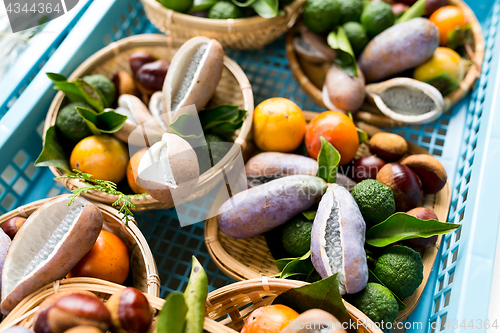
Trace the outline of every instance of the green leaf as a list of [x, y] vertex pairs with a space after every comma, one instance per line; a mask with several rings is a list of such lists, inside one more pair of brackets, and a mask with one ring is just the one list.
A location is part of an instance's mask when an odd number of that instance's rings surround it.
[[236, 6], [241, 7], [248, 7], [252, 5], [256, 0], [248, 0], [244, 2], [240, 2], [236, 0], [231, 0]]
[[234, 132], [241, 128], [248, 111], [239, 109], [238, 106], [230, 105], [221, 105], [211, 109], [204, 109], [199, 114], [200, 121], [203, 131], [206, 133], [210, 132], [226, 139], [231, 139], [234, 134]]
[[369, 274], [369, 282], [372, 282], [380, 284], [387, 288], [392, 293], [395, 298], [397, 302], [399, 307], [399, 311], [405, 310], [407, 307], [399, 297], [386, 286], [385, 285], [370, 269], [368, 270]]
[[368, 134], [363, 130], [359, 128], [356, 128], [357, 130], [359, 142], [360, 145], [368, 140]]
[[105, 99], [100, 90], [89, 84], [82, 79], [78, 79], [72, 82], [68, 82], [65, 76], [60, 74], [54, 73], [47, 73], [47, 76], [52, 80], [55, 85], [57, 89], [65, 93], [66, 97], [73, 102], [85, 102], [88, 104], [100, 113], [104, 110], [104, 104]]
[[61, 169], [68, 172], [71, 172], [71, 168], [69, 162], [68, 156], [63, 148], [60, 144], [57, 137], [56, 126], [52, 126], [46, 131], [44, 145], [41, 153], [35, 162], [34, 165], [38, 167], [47, 166], [53, 166]]
[[327, 278], [301, 287], [291, 289], [281, 294], [274, 300], [273, 304], [281, 304], [286, 305], [301, 313], [311, 309], [322, 309], [332, 314], [342, 322], [349, 322], [350, 317], [343, 303], [341, 295], [339, 291], [339, 283], [340, 277], [339, 272]]
[[304, 215], [303, 216], [308, 220], [310, 221], [314, 220], [317, 213], [317, 211], [305, 211], [301, 213]]
[[314, 271], [314, 267], [310, 259], [311, 253], [309, 250], [306, 254], [301, 257], [295, 258], [285, 258], [274, 261], [276, 265], [281, 272], [275, 276], [285, 279], [292, 276], [299, 275], [303, 275], [308, 276]]
[[56, 87], [55, 88], [63, 92], [70, 101], [75, 102], [86, 102], [86, 101], [79, 88], [74, 83], [68, 82], [65, 76], [61, 74], [53, 73], [46, 73], [47, 76], [52, 80]]
[[321, 178], [328, 183], [335, 183], [337, 175], [338, 167], [341, 157], [339, 153], [334, 146], [321, 136], [321, 149], [317, 158], [318, 164], [318, 170], [316, 176]]
[[383, 247], [399, 241], [416, 238], [423, 237], [427, 238], [436, 235], [445, 234], [461, 227], [461, 224], [445, 223], [434, 220], [422, 220], [405, 213], [399, 212], [392, 215], [384, 221], [374, 226], [367, 231], [366, 236], [366, 243], [376, 247]]
[[210, 9], [213, 5], [219, 1], [217, 0], [213, 1], [209, 1], [203, 2], [200, 4], [194, 6], [187, 12], [190, 14], [206, 10]]
[[158, 315], [157, 333], [183, 333], [187, 311], [188, 310], [185, 302], [183, 294], [180, 292], [173, 292], [168, 295], [164, 304]]
[[352, 47], [346, 34], [343, 28], [339, 27], [336, 32], [334, 31], [330, 32], [327, 38], [327, 41], [330, 47], [337, 51], [337, 55], [334, 61], [339, 67], [343, 71], [350, 76], [354, 77], [358, 77], [358, 72], [356, 60]]
[[93, 110], [81, 107], [76, 107], [76, 110], [78, 113], [86, 122], [91, 131], [94, 135], [98, 135], [104, 133], [109, 134], [114, 133], [120, 130], [124, 125], [127, 119], [127, 117], [123, 115], [119, 114], [112, 110], [107, 111], [102, 113], [97, 113]]
[[396, 24], [402, 23], [410, 20], [414, 18], [421, 17], [425, 14], [425, 8], [426, 0], [419, 0], [413, 4], [396, 22]]
[[[358, 134], [359, 144], [361, 144], [368, 140], [368, 135], [365, 131], [361, 129], [356, 127], [357, 132]], [[347, 112], [349, 113], [347, 114], [353, 123], [354, 123], [354, 119], [351, 112]]]
[[200, 133], [198, 133], [198, 129], [193, 128], [197, 126], [191, 126], [191, 124], [195, 124], [199, 121], [196, 116], [190, 114], [184, 113], [177, 117], [175, 121], [169, 125], [169, 128], [176, 134], [184, 138], [194, 139], [198, 139], [203, 137], [203, 131]]
[[251, 5], [258, 15], [264, 18], [272, 18], [277, 16], [278, 14], [278, 0], [257, 0]]

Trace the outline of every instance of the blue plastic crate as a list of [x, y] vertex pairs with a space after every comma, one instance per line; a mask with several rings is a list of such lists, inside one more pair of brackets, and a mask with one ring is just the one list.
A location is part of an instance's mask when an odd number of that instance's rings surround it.
[[[448, 220], [463, 224], [461, 231], [445, 236], [433, 271], [419, 305], [408, 320], [424, 323], [422, 328], [407, 329], [408, 332], [437, 332], [454, 330], [441, 325], [448, 320], [467, 318], [486, 319], [499, 216], [498, 211], [492, 211], [498, 182], [494, 176], [495, 168], [493, 162], [497, 161], [499, 133], [494, 131], [498, 115], [493, 112], [497, 106], [499, 50], [500, 44], [497, 39], [500, 0], [479, 1], [469, 0], [470, 4], [477, 14], [487, 38], [487, 51], [482, 75], [473, 94], [454, 107], [451, 113], [444, 115], [432, 124], [393, 129], [408, 140], [425, 147], [440, 159], [447, 170], [453, 191], [452, 205]], [[68, 75], [86, 58], [111, 42], [133, 34], [155, 32], [155, 28], [147, 21], [138, 0], [102, 0], [90, 6], [82, 18], [32, 81], [18, 100], [0, 122], [0, 152], [3, 157], [0, 161], [0, 213], [37, 199], [57, 195], [65, 190], [54, 179], [49, 169], [35, 169], [33, 163], [41, 149], [41, 133], [46, 112], [55, 93], [44, 72], [61, 72]], [[180, 229], [174, 209], [136, 213], [137, 220], [155, 255], [162, 282], [162, 293], [185, 288], [189, 271], [191, 254], [196, 255], [207, 268], [211, 290], [231, 282], [215, 266], [206, 251], [203, 239], [203, 223]], [[291, 74], [285, 54], [284, 37], [259, 51], [227, 51], [228, 55], [237, 61], [247, 74], [252, 84], [256, 103], [270, 97], [280, 96], [290, 98], [305, 110], [322, 111], [302, 91]], [[195, 216], [209, 208], [205, 202], [203, 207], [191, 207]], [[428, 322], [436, 322], [437, 330], [428, 329]]]
[[0, 81], [0, 119], [8, 111], [52, 55], [81, 17], [94, 0], [80, 0], [77, 6], [70, 11], [65, 15], [47, 23], [43, 29], [23, 46], [24, 50], [14, 64], [8, 70]]

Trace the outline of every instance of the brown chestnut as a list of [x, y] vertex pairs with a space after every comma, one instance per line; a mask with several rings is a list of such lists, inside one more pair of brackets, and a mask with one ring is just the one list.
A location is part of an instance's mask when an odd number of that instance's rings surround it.
[[396, 161], [402, 158], [407, 152], [408, 146], [406, 140], [400, 136], [392, 133], [381, 132], [372, 136], [368, 143], [371, 152], [381, 158], [387, 162], [391, 162]]
[[101, 333], [103, 332], [99, 329], [95, 327], [91, 326], [76, 326], [78, 327], [74, 327], [64, 332], [65, 333]]
[[417, 175], [408, 167], [397, 163], [390, 163], [381, 168], [377, 176], [376, 180], [390, 187], [393, 192], [397, 211], [407, 211], [420, 205], [423, 198], [423, 194], [421, 182]]
[[113, 78], [113, 83], [115, 84], [117, 91], [117, 97], [118, 97], [124, 94], [134, 95], [138, 95], [138, 92], [134, 79], [127, 71], [122, 70], [118, 72], [117, 72]]
[[26, 220], [26, 218], [20, 217], [14, 217], [4, 222], [1, 226], [2, 230], [12, 239], [13, 239], [18, 231], [24, 223]]
[[163, 60], [159, 60], [154, 62], [145, 64], [141, 67], [137, 73], [136, 77], [138, 89], [143, 93], [151, 96], [154, 92], [162, 90], [165, 79], [169, 66], [167, 62]]
[[157, 60], [158, 59], [154, 58], [151, 54], [145, 52], [139, 51], [132, 54], [131, 55], [129, 59], [130, 66], [133, 74], [136, 75], [139, 70], [144, 64], [153, 62]]
[[367, 179], [375, 179], [379, 171], [386, 163], [384, 160], [373, 155], [371, 156], [363, 157], [355, 161], [353, 167], [353, 174], [355, 182], [360, 182]]
[[[405, 245], [409, 246], [416, 250], [420, 250], [435, 245], [439, 236], [435, 235], [427, 238], [422, 237], [420, 238], [409, 239], [404, 241]], [[422, 220], [439, 220], [436, 214], [431, 209], [422, 207], [417, 207], [407, 212], [407, 214], [414, 216]]]
[[55, 302], [44, 309], [40, 310], [37, 314], [34, 330], [37, 333], [62, 333], [71, 328], [78, 326], [93, 326], [104, 332], [108, 331], [111, 323], [111, 316], [108, 310], [102, 301], [94, 295], [78, 293], [72, 293], [59, 298]]
[[447, 174], [445, 169], [441, 163], [437, 159], [430, 155], [426, 154], [419, 154], [415, 155], [410, 155], [400, 163], [407, 166], [415, 172], [419, 177], [422, 183], [423, 191], [431, 194], [439, 192], [445, 185], [447, 181]]
[[153, 311], [145, 295], [137, 289], [131, 287], [127, 287], [116, 293], [111, 296], [106, 305], [111, 315], [113, 332], [122, 333], [136, 333], [147, 332], [152, 323], [153, 315]]

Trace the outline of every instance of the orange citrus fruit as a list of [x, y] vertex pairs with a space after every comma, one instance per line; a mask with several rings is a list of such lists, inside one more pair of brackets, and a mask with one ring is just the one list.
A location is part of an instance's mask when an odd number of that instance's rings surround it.
[[70, 159], [71, 168], [80, 170], [82, 172], [91, 174], [95, 179], [106, 180], [118, 183], [124, 179], [129, 158], [126, 145], [115, 137], [107, 135], [94, 135], [81, 140], [74, 148], [71, 154]]
[[333, 145], [337, 149], [341, 156], [340, 165], [345, 165], [353, 159], [359, 146], [359, 140], [356, 127], [352, 120], [344, 113], [337, 111], [327, 111], [321, 113], [310, 121], [306, 129], [305, 141], [307, 150], [311, 157], [317, 158], [321, 149], [321, 136]]
[[450, 33], [459, 28], [464, 27], [467, 23], [463, 11], [459, 7], [455, 6], [445, 6], [438, 9], [430, 16], [429, 20], [438, 28], [440, 36], [440, 45], [445, 46], [448, 44], [448, 40]]
[[92, 248], [67, 275], [68, 278], [75, 277], [88, 277], [97, 278], [116, 283], [123, 284], [129, 275], [130, 266], [128, 248], [119, 237], [108, 231], [101, 230], [97, 240]]
[[127, 180], [130, 187], [134, 193], [139, 194], [146, 193], [147, 191], [143, 188], [138, 185], [136, 177], [133, 175], [137, 175], [137, 172], [140, 161], [144, 155], [148, 148], [143, 148], [134, 154], [130, 160], [127, 167]]
[[257, 146], [264, 151], [291, 152], [298, 148], [302, 141], [305, 133], [306, 120], [301, 110], [294, 102], [284, 98], [271, 98], [260, 103], [254, 110], [253, 123], [253, 134], [254, 140]]
[[296, 319], [299, 315], [296, 311], [287, 306], [279, 304], [274, 305], [269, 305], [258, 308], [251, 313], [241, 331], [241, 333], [278, 333], [288, 325], [292, 319]]

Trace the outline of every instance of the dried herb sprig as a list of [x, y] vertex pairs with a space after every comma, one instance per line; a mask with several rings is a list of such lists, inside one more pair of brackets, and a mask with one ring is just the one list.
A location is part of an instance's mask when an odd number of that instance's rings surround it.
[[84, 183], [87, 186], [75, 188], [72, 193], [69, 204], [73, 203], [76, 197], [80, 196], [83, 193], [87, 193], [91, 190], [96, 190], [113, 195], [117, 195], [118, 199], [111, 206], [120, 207], [119, 212], [123, 214], [122, 218], [127, 226], [130, 221], [130, 217], [134, 217], [131, 210], [135, 209], [135, 205], [133, 204], [132, 199], [144, 198], [148, 193], [131, 195], [127, 195], [117, 190], [117, 186], [114, 182], [102, 180], [94, 179], [91, 174], [85, 173], [75, 169], [73, 174], [69, 174], [62, 176], [56, 178], [59, 179], [77, 179]]

